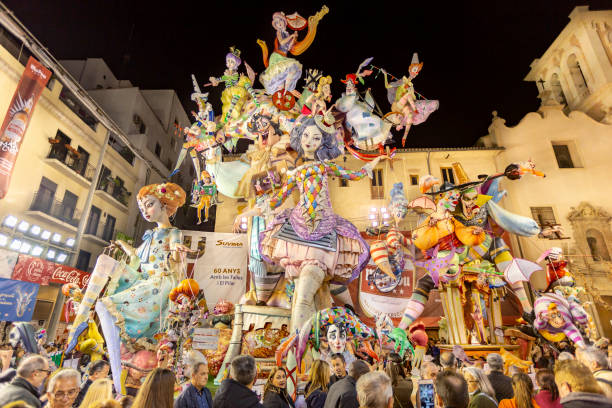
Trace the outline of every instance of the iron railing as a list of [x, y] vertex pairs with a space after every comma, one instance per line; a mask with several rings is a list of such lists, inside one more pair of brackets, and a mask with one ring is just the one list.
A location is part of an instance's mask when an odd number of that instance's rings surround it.
[[110, 179], [107, 178], [100, 181], [97, 189], [103, 191], [104, 191], [120, 202], [122, 205], [128, 206], [130, 194], [122, 185], [116, 183]]
[[39, 191], [35, 191], [29, 210], [34, 211], [39, 211], [49, 215], [59, 220], [67, 223], [73, 226], [78, 226], [79, 220], [82, 214], [76, 208], [61, 201], [55, 199], [54, 195], [50, 195], [48, 191]]
[[47, 158], [58, 160], [75, 172], [91, 182], [95, 174], [95, 167], [88, 163], [83, 157], [75, 158], [64, 146], [52, 145]]

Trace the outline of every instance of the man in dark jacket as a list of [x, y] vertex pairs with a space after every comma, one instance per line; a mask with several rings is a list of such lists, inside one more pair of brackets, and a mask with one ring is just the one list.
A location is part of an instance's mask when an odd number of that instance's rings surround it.
[[495, 397], [499, 403], [502, 399], [511, 399], [514, 395], [511, 378], [503, 374], [503, 370], [504, 364], [501, 355], [496, 353], [490, 353], [487, 357], [487, 361], [490, 371], [488, 378], [495, 392]]
[[183, 392], [177, 398], [174, 403], [174, 408], [213, 408], [212, 396], [206, 385], [208, 381], [208, 367], [206, 362], [197, 362], [192, 367], [192, 371], [191, 382]]
[[256, 394], [251, 390], [256, 380], [257, 371], [255, 361], [253, 357], [248, 355], [235, 356], [231, 363], [230, 370], [230, 378], [223, 381], [217, 391], [213, 403], [213, 408], [263, 408]]
[[596, 379], [590, 371], [588, 367], [576, 360], [557, 361], [555, 368], [555, 381], [559, 390], [560, 402], [563, 408], [587, 408], [591, 407], [604, 408], [612, 408], [612, 401], [605, 396]]
[[347, 376], [333, 384], [329, 389], [325, 403], [324, 408], [358, 408], [359, 404], [357, 398], [356, 383], [360, 377], [370, 371], [369, 366], [363, 360], [356, 360], [349, 366], [348, 376]]
[[109, 374], [110, 370], [110, 365], [107, 361], [103, 360], [98, 360], [90, 364], [88, 372], [88, 379], [82, 385], [79, 393], [76, 399], [74, 404], [77, 408], [81, 403], [90, 386], [95, 380], [100, 379], [107, 378]]
[[20, 363], [17, 369], [17, 375], [10, 383], [5, 385], [0, 388], [0, 407], [15, 401], [23, 401], [32, 406], [37, 408], [41, 408], [40, 395], [38, 390], [46, 379], [50, 372], [48, 363], [46, 359], [39, 355], [33, 355], [23, 359]]
[[330, 386], [336, 382], [343, 378], [347, 376], [346, 367], [346, 362], [343, 353], [333, 353], [330, 359], [332, 371], [333, 373], [330, 377], [330, 383], [329, 381]]

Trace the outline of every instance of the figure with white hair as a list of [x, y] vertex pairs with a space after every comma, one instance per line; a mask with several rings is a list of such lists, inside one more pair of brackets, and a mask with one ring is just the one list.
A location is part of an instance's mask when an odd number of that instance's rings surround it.
[[599, 385], [608, 398], [612, 398], [612, 370], [609, 369], [609, 363], [606, 354], [601, 350], [592, 346], [582, 349], [578, 348], [576, 351], [576, 359], [588, 367], [593, 374]]
[[0, 393], [0, 407], [16, 401], [23, 401], [36, 408], [40, 408], [41, 406], [39, 389], [42, 385], [48, 376], [50, 371], [47, 359], [39, 355], [32, 355], [22, 359], [17, 368], [17, 374], [10, 383], [3, 387]]
[[481, 368], [471, 366], [463, 368], [463, 374], [467, 384], [470, 397], [468, 408], [496, 408], [498, 404], [495, 398], [495, 392], [489, 380]]
[[393, 392], [390, 378], [384, 373], [379, 371], [375, 371], [362, 375], [359, 379], [356, 384], [358, 402], [360, 408], [392, 408], [394, 404]]
[[80, 390], [81, 375], [77, 370], [70, 368], [66, 368], [58, 371], [51, 376], [47, 388], [47, 397], [49, 402], [47, 406], [50, 408], [71, 408], [73, 405]]
[[510, 399], [515, 395], [512, 387], [512, 382], [511, 378], [503, 374], [504, 366], [504, 361], [500, 354], [496, 353], [490, 353], [487, 357], [487, 361], [490, 371], [488, 378], [495, 392], [495, 397], [498, 402], [504, 399]]
[[174, 408], [213, 408], [212, 395], [210, 391], [206, 386], [208, 379], [209, 370], [208, 369], [208, 364], [205, 358], [201, 359], [193, 360], [190, 367], [191, 375], [191, 379], [189, 384], [178, 397], [174, 403]]

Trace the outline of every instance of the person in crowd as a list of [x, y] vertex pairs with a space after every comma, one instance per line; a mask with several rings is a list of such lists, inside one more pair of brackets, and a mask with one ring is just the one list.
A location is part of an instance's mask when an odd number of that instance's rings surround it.
[[11, 362], [13, 357], [14, 351], [10, 345], [6, 345], [4, 349], [0, 349], [0, 370], [0, 384], [9, 383], [16, 375], [16, 369], [11, 366]]
[[68, 408], [72, 407], [80, 389], [80, 383], [81, 377], [79, 371], [71, 368], [65, 368], [57, 371], [50, 378], [47, 387], [47, 391], [46, 395], [48, 399], [48, 408]]
[[361, 376], [356, 383], [357, 398], [360, 408], [383, 408], [402, 407], [402, 405], [394, 404], [394, 399], [391, 379], [384, 373], [379, 371], [378, 371], [369, 372]]
[[305, 388], [305, 399], [307, 408], [322, 408], [324, 407], [330, 382], [330, 368], [328, 363], [323, 360], [315, 360], [311, 368], [310, 373], [309, 380]]
[[502, 399], [499, 403], [499, 408], [540, 408], [534, 398], [534, 386], [532, 380], [527, 374], [521, 372], [513, 375], [511, 379], [513, 391], [513, 397], [509, 399]]
[[208, 382], [209, 371], [207, 362], [199, 361], [191, 365], [191, 371], [192, 373], [190, 383], [177, 398], [174, 403], [174, 408], [213, 408], [212, 394], [206, 386]]
[[213, 401], [213, 408], [232, 408], [236, 407], [247, 408], [262, 408], [257, 395], [251, 390], [256, 380], [257, 370], [255, 360], [252, 356], [246, 355], [240, 355], [233, 358], [230, 367], [230, 378], [223, 381], [217, 391]]
[[440, 364], [442, 367], [444, 371], [455, 371], [456, 367], [456, 360], [455, 355], [451, 352], [447, 351], [440, 353]]
[[288, 394], [286, 389], [287, 381], [287, 375], [286, 370], [282, 367], [274, 367], [271, 371], [264, 387], [264, 393], [263, 404], [264, 408], [294, 408], [294, 403], [292, 399]]
[[438, 374], [435, 379], [436, 405], [441, 408], [467, 408], [469, 401], [468, 386], [463, 376], [455, 372], [449, 370], [445, 370]]
[[95, 403], [89, 406], [88, 408], [122, 408], [121, 403], [112, 399], [107, 399], [109, 400], [95, 402]]
[[539, 391], [536, 395], [535, 399], [540, 408], [561, 408], [559, 393], [555, 382], [553, 370], [548, 369], [542, 369], [537, 371], [536, 376], [536, 381]]
[[171, 370], [164, 368], [156, 368], [147, 375], [134, 400], [131, 408], [173, 408], [174, 390], [176, 379], [174, 374]]
[[129, 395], [125, 395], [127, 396], [122, 397], [119, 401], [121, 405], [121, 408], [131, 408], [132, 405], [134, 400], [134, 397]]
[[42, 385], [50, 373], [48, 362], [45, 358], [39, 355], [32, 355], [21, 360], [17, 368], [16, 375], [11, 381], [3, 387], [0, 393], [0, 407], [15, 401], [23, 401], [36, 408], [41, 408], [41, 403], [39, 400], [40, 394], [38, 390]]
[[324, 408], [358, 408], [359, 406], [357, 399], [356, 383], [362, 375], [370, 372], [370, 368], [367, 363], [361, 360], [357, 360], [351, 363], [347, 376], [333, 384], [330, 388], [327, 395]]
[[407, 380], [403, 366], [403, 361], [399, 354], [395, 353], [390, 353], [388, 357], [385, 369], [385, 372], [391, 381], [394, 403], [394, 407], [405, 408], [413, 408], [411, 397], [413, 389], [413, 385], [412, 381]]
[[582, 349], [577, 349], [576, 354], [576, 359], [589, 368], [593, 375], [608, 398], [612, 398], [612, 372], [609, 368], [607, 356], [601, 349], [592, 346]]
[[557, 360], [560, 361], [573, 359], [575, 358], [574, 355], [568, 352], [564, 351], [565, 352], [562, 352], [558, 355]]
[[482, 369], [475, 367], [465, 367], [463, 370], [463, 374], [467, 384], [470, 397], [468, 408], [496, 408], [498, 404], [495, 398], [495, 392], [490, 382]]
[[503, 374], [504, 363], [500, 354], [496, 353], [490, 353], [487, 357], [487, 362], [490, 371], [488, 378], [495, 392], [495, 397], [498, 402], [504, 399], [509, 399], [514, 396], [511, 378]]
[[89, 406], [95, 402], [101, 401], [105, 401], [113, 398], [113, 386], [112, 381], [106, 378], [102, 378], [94, 381], [89, 388], [86, 394], [81, 402], [78, 406], [80, 408], [89, 408]]
[[603, 391], [588, 367], [577, 360], [565, 360], [556, 363], [554, 372], [556, 384], [559, 390], [560, 402], [563, 408], [585, 408], [589, 407], [606, 408], [612, 408], [612, 401], [605, 396]]
[[439, 371], [439, 367], [435, 364], [431, 362], [424, 362], [421, 366], [421, 378], [424, 379], [435, 379]]
[[428, 342], [428, 353], [432, 356], [434, 364], [435, 363], [439, 363], [440, 354], [440, 350], [436, 345], [436, 343], [434, 339], [430, 338]]
[[91, 385], [95, 380], [100, 379], [107, 378], [109, 374], [110, 369], [110, 365], [107, 361], [103, 360], [97, 360], [90, 365], [88, 372], [88, 379], [82, 384], [81, 389], [75, 401], [75, 406], [80, 406], [86, 393]]
[[347, 374], [346, 367], [346, 362], [343, 353], [333, 353], [330, 360], [333, 374], [330, 377], [330, 386], [339, 380], [344, 378]]
[[28, 404], [23, 401], [19, 400], [20, 401], [15, 401], [8, 404], [2, 406], [2, 408], [33, 408], [33, 406]]

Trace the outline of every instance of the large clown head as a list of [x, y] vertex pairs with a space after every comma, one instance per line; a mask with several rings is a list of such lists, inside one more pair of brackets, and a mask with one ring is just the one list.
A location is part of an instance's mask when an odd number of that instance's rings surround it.
[[342, 353], [346, 350], [347, 335], [345, 326], [342, 324], [333, 324], [328, 327], [327, 332], [327, 338], [329, 349], [331, 354], [336, 353]]
[[461, 196], [460, 199], [462, 211], [463, 215], [468, 219], [474, 217], [478, 211], [479, 208], [477, 204], [478, 194], [477, 190], [473, 188], [469, 188], [461, 192]]

